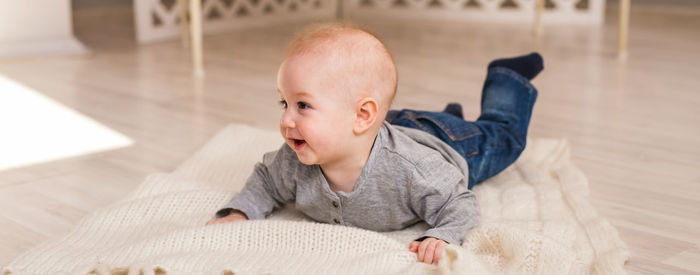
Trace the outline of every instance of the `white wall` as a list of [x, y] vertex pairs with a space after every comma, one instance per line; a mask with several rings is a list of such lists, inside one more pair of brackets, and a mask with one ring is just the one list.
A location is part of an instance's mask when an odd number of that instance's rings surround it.
[[72, 30], [70, 0], [1, 0], [0, 5], [0, 57], [15, 57], [19, 56], [69, 54], [86, 53], [86, 48], [73, 37]]

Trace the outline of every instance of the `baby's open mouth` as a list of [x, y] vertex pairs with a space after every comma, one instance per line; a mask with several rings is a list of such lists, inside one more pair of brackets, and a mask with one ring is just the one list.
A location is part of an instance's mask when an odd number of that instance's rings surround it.
[[294, 145], [295, 150], [299, 150], [300, 149], [304, 146], [305, 142], [304, 140], [293, 139]]

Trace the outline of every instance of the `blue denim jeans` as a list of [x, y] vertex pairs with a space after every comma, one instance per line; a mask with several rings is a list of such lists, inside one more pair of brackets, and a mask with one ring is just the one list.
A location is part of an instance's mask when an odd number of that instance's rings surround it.
[[420, 111], [408, 109], [389, 111], [386, 120], [393, 125], [400, 125], [425, 131], [437, 137], [448, 144], [463, 156], [468, 164], [469, 174], [469, 190], [475, 185], [495, 175], [513, 163], [519, 156], [526, 146], [527, 131], [537, 94], [537, 90], [531, 84], [528, 79], [507, 68], [501, 67], [494, 67], [489, 70], [482, 90], [481, 107], [481, 113], [476, 121], [466, 121], [452, 114], [441, 112]]

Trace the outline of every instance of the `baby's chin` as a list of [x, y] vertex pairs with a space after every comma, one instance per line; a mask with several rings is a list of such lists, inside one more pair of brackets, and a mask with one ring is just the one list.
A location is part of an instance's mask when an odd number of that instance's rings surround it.
[[318, 162], [313, 159], [310, 159], [306, 157], [302, 156], [301, 156], [299, 152], [297, 152], [297, 157], [299, 161], [303, 164], [308, 165], [312, 165], [319, 164], [321, 163], [316, 163]]
[[[294, 151], [296, 155], [298, 160], [302, 163], [306, 165], [311, 165], [320, 164], [316, 161], [319, 161], [315, 158], [312, 158], [307, 155], [308, 153], [298, 151], [294, 150], [294, 144], [288, 144], [290, 143], [286, 144]], [[306, 148], [304, 149], [309, 149], [307, 148]]]
[[312, 161], [304, 161], [303, 159], [299, 158], [299, 160], [302, 164], [309, 165], [313, 165], [318, 164]]

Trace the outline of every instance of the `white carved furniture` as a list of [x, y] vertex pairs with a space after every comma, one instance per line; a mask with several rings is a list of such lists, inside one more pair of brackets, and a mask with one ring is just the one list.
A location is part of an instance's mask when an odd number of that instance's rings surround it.
[[[536, 5], [536, 0], [343, 0], [343, 15], [350, 17], [377, 17], [411, 19], [429, 19], [442, 20], [496, 22], [513, 22], [532, 23]], [[547, 0], [540, 5], [543, 9], [542, 22], [547, 23], [556, 23], [601, 24], [603, 20], [604, 0]]]
[[[167, 39], [182, 34], [184, 44], [188, 41], [191, 46], [194, 73], [199, 76], [203, 75], [202, 56], [202, 32], [210, 33], [274, 23], [319, 19], [329, 19], [336, 16], [348, 18], [374, 17], [431, 20], [515, 22], [533, 23], [533, 34], [538, 35], [542, 32], [542, 24], [548, 23], [587, 24], [598, 25], [603, 23], [604, 7], [604, 0], [206, 0], [134, 0], [137, 30], [137, 40], [142, 43]], [[622, 56], [626, 51], [629, 5], [629, 0], [620, 0], [620, 30], [618, 44], [618, 53]], [[189, 9], [189, 20], [178, 20], [186, 15]], [[188, 21], [190, 33], [186, 31]]]
[[337, 5], [335, 0], [210, 0], [206, 1], [196, 0], [135, 0], [134, 4], [137, 34], [137, 40], [142, 43], [164, 40], [177, 36], [184, 27], [178, 27], [179, 19], [183, 13], [182, 7], [189, 1], [190, 33], [194, 74], [199, 76], [203, 75], [202, 57], [202, 31], [212, 33], [255, 26], [261, 26], [266, 24], [328, 18], [333, 18], [336, 14]]

